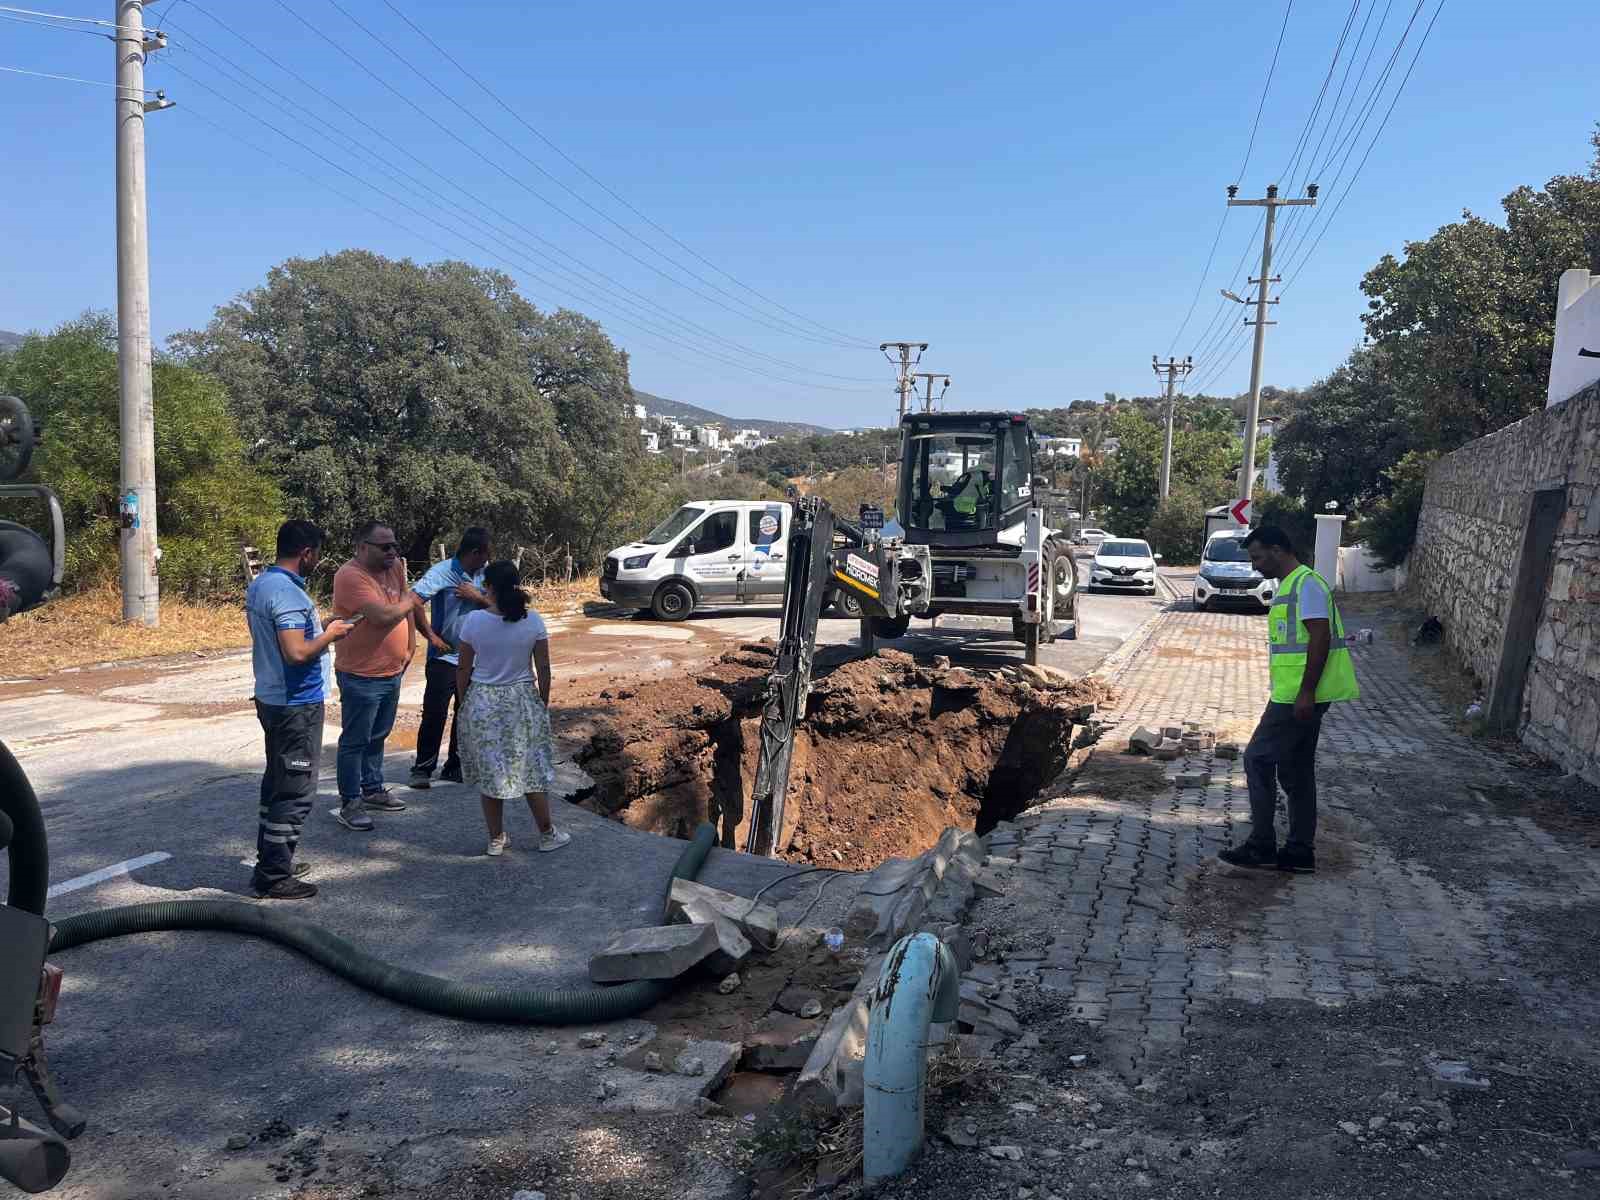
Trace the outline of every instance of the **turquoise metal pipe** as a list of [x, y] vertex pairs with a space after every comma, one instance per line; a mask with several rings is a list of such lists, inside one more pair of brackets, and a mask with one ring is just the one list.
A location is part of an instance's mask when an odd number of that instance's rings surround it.
[[901, 1175], [920, 1152], [923, 1141], [929, 1024], [955, 1021], [959, 1007], [959, 969], [948, 947], [932, 934], [920, 933], [900, 938], [887, 955], [870, 999], [868, 1041], [864, 1069], [864, 1177], [868, 1183]]

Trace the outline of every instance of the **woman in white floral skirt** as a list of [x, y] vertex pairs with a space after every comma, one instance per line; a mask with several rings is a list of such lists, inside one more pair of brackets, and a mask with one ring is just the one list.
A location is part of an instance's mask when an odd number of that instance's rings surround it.
[[514, 565], [502, 560], [489, 565], [483, 580], [492, 602], [488, 608], [469, 614], [460, 626], [457, 682], [461, 756], [465, 779], [479, 788], [489, 839], [486, 854], [498, 857], [510, 843], [503, 826], [504, 801], [525, 796], [540, 832], [540, 851], [553, 851], [569, 843], [572, 835], [553, 826], [547, 794], [554, 781], [554, 748], [548, 709], [551, 681], [548, 632], [540, 615], [530, 611]]

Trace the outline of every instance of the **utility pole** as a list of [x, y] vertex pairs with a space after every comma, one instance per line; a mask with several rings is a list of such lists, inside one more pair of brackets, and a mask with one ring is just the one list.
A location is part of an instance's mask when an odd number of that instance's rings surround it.
[[114, 21], [116, 198], [121, 486], [121, 579], [124, 619], [153, 627], [159, 624], [159, 599], [150, 304], [144, 122], [146, 113], [172, 106], [160, 93], [154, 101], [145, 100], [144, 71], [146, 55], [165, 46], [164, 35], [147, 41], [143, 25], [142, 0], [113, 0]]
[[1250, 393], [1245, 430], [1244, 458], [1240, 474], [1240, 499], [1250, 501], [1253, 489], [1265, 331], [1267, 325], [1277, 323], [1266, 321], [1267, 305], [1279, 303], [1267, 297], [1271, 283], [1279, 281], [1270, 275], [1274, 228], [1277, 208], [1285, 206], [1314, 206], [1319, 186], [1313, 182], [1307, 186], [1305, 199], [1279, 199], [1277, 184], [1270, 185], [1262, 199], [1237, 200], [1238, 185], [1228, 185], [1228, 207], [1262, 207], [1266, 208], [1260, 278], [1249, 281], [1259, 285], [1256, 300], [1256, 315]]
[[1152, 363], [1155, 374], [1165, 376], [1166, 413], [1165, 418], [1165, 435], [1159, 485], [1159, 499], [1164, 502], [1170, 496], [1170, 481], [1174, 423], [1175, 391], [1178, 378], [1187, 376], [1193, 369], [1192, 356], [1187, 356], [1181, 363], [1170, 356], [1167, 364], [1162, 364], [1153, 354]]
[[935, 380], [942, 380], [943, 382], [939, 398], [942, 403], [944, 395], [951, 383], [951, 377], [937, 373], [915, 372], [912, 378], [920, 378], [925, 380], [926, 392], [923, 411], [930, 414], [933, 410], [934, 399], [932, 393], [933, 384]]
[[[910, 368], [920, 363], [921, 356], [928, 347], [928, 343], [896, 342], [880, 343], [880, 350], [892, 364], [897, 363], [899, 369], [897, 387], [899, 398], [899, 414], [897, 425], [902, 421], [909, 407], [909, 397], [914, 393], [914, 385]], [[891, 348], [897, 352], [899, 358], [888, 356]], [[916, 359], [911, 358], [912, 350], [916, 351]]]

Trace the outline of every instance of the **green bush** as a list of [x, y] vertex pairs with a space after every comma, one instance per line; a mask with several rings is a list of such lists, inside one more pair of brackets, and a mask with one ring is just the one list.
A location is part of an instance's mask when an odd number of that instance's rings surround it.
[[1198, 486], [1191, 484], [1175, 485], [1167, 500], [1158, 506], [1148, 525], [1147, 536], [1154, 552], [1162, 555], [1169, 564], [1192, 564], [1198, 562], [1203, 545], [1205, 516], [1208, 506], [1207, 497]]
[[1362, 523], [1363, 535], [1380, 568], [1398, 567], [1406, 560], [1414, 544], [1423, 501], [1428, 469], [1439, 455], [1432, 452], [1411, 451], [1383, 474], [1390, 493], [1372, 508]]

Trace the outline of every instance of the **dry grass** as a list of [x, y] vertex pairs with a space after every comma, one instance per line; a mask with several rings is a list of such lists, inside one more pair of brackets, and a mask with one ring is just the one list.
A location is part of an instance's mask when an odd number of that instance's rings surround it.
[[[113, 583], [63, 598], [0, 624], [0, 677], [40, 677], [65, 668], [183, 654], [202, 654], [250, 646], [250, 637], [241, 601], [196, 603], [163, 596], [160, 627], [152, 629], [121, 621], [121, 590]], [[585, 603], [599, 600], [596, 576], [586, 576], [567, 583], [552, 583], [531, 589], [533, 607], [544, 616], [581, 613]]]
[[586, 603], [601, 603], [597, 576], [592, 574], [575, 578], [571, 583], [553, 582], [531, 587], [529, 591], [533, 608], [543, 616], [548, 617], [582, 612]]
[[236, 604], [195, 604], [172, 598], [161, 599], [161, 623], [156, 629], [121, 621], [121, 591], [113, 584], [72, 595], [0, 624], [0, 674], [10, 677], [47, 675], [64, 668], [109, 662], [234, 649], [249, 646], [249, 633], [242, 606]]

